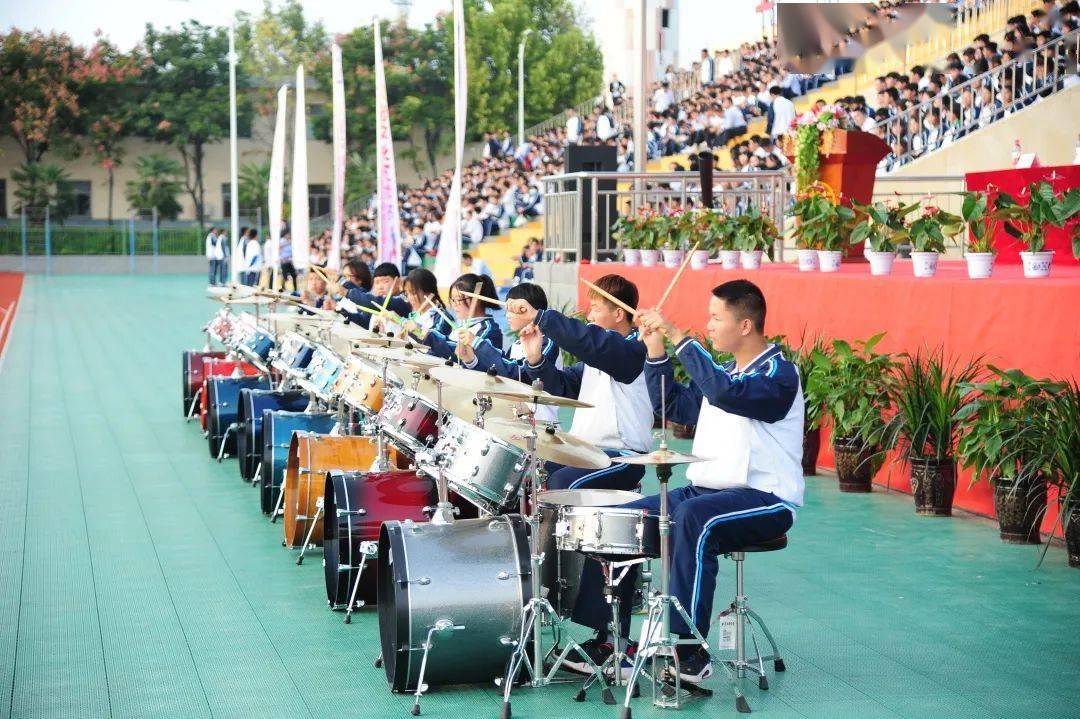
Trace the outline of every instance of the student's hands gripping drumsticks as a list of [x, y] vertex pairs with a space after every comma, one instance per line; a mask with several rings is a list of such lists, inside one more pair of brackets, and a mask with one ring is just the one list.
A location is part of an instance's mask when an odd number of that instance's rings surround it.
[[538, 365], [542, 359], [544, 341], [544, 337], [536, 324], [529, 323], [519, 331], [519, 336], [526, 359], [530, 365]]
[[513, 330], [515, 324], [520, 328], [534, 323], [538, 314], [538, 310], [531, 305], [527, 300], [521, 299], [513, 299], [508, 301], [506, 306], [508, 317], [508, 321]]
[[685, 333], [669, 321], [657, 310], [653, 308], [638, 310], [636, 319], [638, 325], [642, 330], [643, 339], [654, 333], [667, 337], [672, 343], [677, 344], [685, 338]]
[[476, 358], [475, 352], [471, 344], [467, 342], [459, 342], [456, 346], [455, 353], [462, 363], [467, 365], [473, 363]]

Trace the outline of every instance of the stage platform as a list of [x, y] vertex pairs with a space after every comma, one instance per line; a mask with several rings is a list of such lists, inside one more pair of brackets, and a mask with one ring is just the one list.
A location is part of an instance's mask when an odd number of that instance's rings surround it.
[[[376, 614], [363, 610], [350, 626], [325, 608], [323, 573], [317, 554], [300, 567], [258, 510], [257, 491], [242, 483], [233, 461], [212, 462], [198, 428], [179, 418], [180, 350], [202, 344], [198, 330], [215, 306], [203, 297], [204, 277], [27, 277], [0, 383], [0, 718], [346, 718], [409, 717], [411, 697], [391, 694], [372, 660], [378, 651]], [[757, 717], [1080, 718], [1079, 571], [1066, 568], [1064, 550], [1052, 547], [1044, 567], [1034, 571], [1038, 548], [1001, 545], [991, 522], [974, 518], [932, 519], [915, 517], [909, 497], [897, 494], [841, 495], [830, 477], [809, 478], [806, 502], [785, 551], [749, 559], [746, 576], [753, 606], [767, 619], [785, 654], [788, 672], [771, 677], [767, 693], [747, 681], [746, 693]], [[585, 704], [572, 702], [573, 686], [514, 692], [514, 717], [545, 719], [619, 716], [593, 692]], [[424, 702], [424, 716], [451, 719], [499, 716], [501, 697], [491, 685], [433, 689]], [[736, 716], [720, 682], [712, 680], [717, 695], [672, 714], [636, 700], [634, 717]], [[718, 602], [729, 596], [733, 567], [723, 562]]]

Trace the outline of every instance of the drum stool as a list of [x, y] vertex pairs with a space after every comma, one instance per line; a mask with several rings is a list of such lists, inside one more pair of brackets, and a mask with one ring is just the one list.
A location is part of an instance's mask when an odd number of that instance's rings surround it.
[[[745, 593], [743, 564], [748, 553], [770, 552], [784, 549], [787, 545], [787, 537], [784, 535], [775, 539], [757, 544], [744, 546], [738, 550], [725, 553], [725, 556], [733, 560], [736, 568], [736, 579], [735, 598], [728, 609], [720, 615], [736, 614], [735, 631], [735, 659], [721, 660], [740, 678], [744, 678], [749, 671], [757, 675], [760, 690], [768, 690], [768, 682], [764, 667], [765, 661], [772, 661], [776, 672], [784, 672], [786, 668], [775, 641], [761, 617], [751, 609]], [[762, 656], [754, 631], [754, 623], [761, 630], [770, 646], [772, 654]], [[752, 661], [747, 661], [745, 640], [747, 629], [754, 647], [755, 656]]]

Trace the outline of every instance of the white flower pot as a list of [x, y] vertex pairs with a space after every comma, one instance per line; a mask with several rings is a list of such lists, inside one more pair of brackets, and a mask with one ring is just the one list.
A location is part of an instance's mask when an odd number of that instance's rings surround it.
[[939, 254], [936, 252], [926, 252], [912, 251], [911, 255], [913, 272], [915, 277], [926, 278], [935, 276], [937, 267]]
[[799, 270], [804, 272], [815, 271], [818, 269], [818, 254], [817, 250], [811, 249], [797, 249], [798, 264]]
[[743, 269], [752, 270], [760, 269], [762, 259], [763, 251], [759, 250], [753, 250], [751, 251], [740, 251], [740, 261]]
[[967, 252], [965, 257], [969, 279], [980, 279], [991, 278], [995, 259], [995, 254], [991, 252]]
[[1042, 278], [1049, 277], [1054, 251], [1044, 251], [1040, 252], [1019, 252], [1022, 260], [1024, 276], [1028, 278]]
[[623, 250], [623, 256], [625, 264], [629, 266], [636, 266], [641, 264], [641, 251], [638, 249], [632, 249], [628, 248]]
[[674, 250], [664, 249], [662, 252], [665, 267], [674, 269], [679, 267], [684, 259], [685, 251], [681, 250]]
[[880, 276], [891, 275], [894, 262], [896, 256], [895, 252], [867, 250], [865, 254], [870, 264], [871, 275]]
[[723, 269], [727, 270], [738, 269], [739, 265], [740, 253], [738, 250], [721, 250], [719, 253]]
[[834, 273], [839, 271], [843, 254], [843, 251], [827, 250], [817, 250], [819, 268], [821, 272], [828, 273]]
[[690, 268], [694, 270], [700, 270], [704, 269], [708, 266], [709, 256], [709, 252], [705, 250], [697, 250], [692, 253], [690, 263]]
[[641, 265], [645, 267], [651, 267], [656, 266], [659, 260], [660, 254], [660, 250], [640, 249]]

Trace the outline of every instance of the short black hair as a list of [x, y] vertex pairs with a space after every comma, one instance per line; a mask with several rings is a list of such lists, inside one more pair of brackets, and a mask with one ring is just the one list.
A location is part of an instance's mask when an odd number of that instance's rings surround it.
[[510, 288], [506, 295], [507, 300], [516, 299], [522, 299], [526, 301], [533, 307], [538, 310], [548, 309], [548, 303], [546, 294], [542, 288], [538, 285], [533, 283], [524, 282]]
[[400, 271], [395, 264], [388, 262], [383, 262], [376, 266], [373, 272], [373, 278], [385, 277], [398, 278], [401, 276]]
[[766, 301], [764, 295], [758, 286], [748, 280], [739, 279], [726, 282], [719, 285], [712, 290], [713, 296], [724, 301], [725, 305], [740, 319], [750, 319], [755, 331], [763, 334], [766, 316]]
[[[596, 279], [595, 285], [633, 309], [637, 309], [639, 294], [636, 285], [622, 276], [615, 274], [609, 274]], [[613, 305], [609, 300], [594, 292], [590, 292], [589, 295], [594, 295]], [[631, 317], [626, 318], [632, 321]]]

